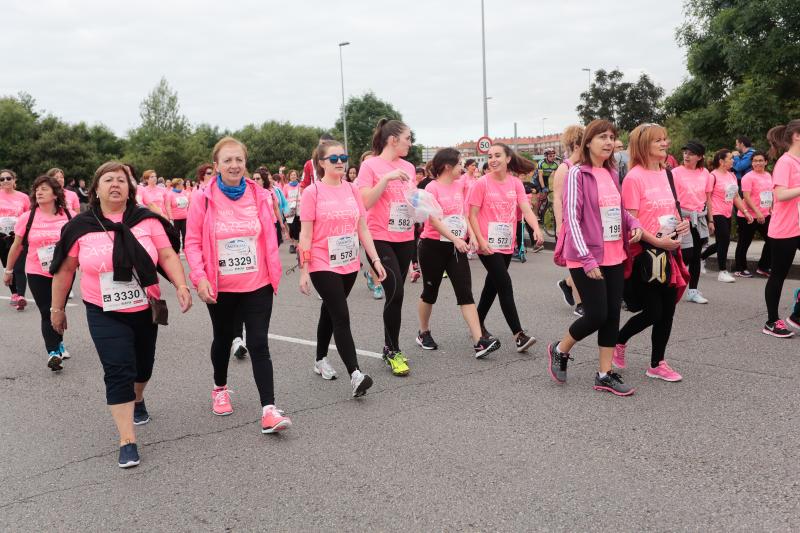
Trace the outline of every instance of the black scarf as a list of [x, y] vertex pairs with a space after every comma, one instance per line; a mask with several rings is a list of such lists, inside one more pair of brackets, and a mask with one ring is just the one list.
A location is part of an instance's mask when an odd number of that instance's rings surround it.
[[105, 217], [99, 207], [93, 206], [83, 213], [79, 214], [62, 227], [60, 239], [56, 245], [50, 269], [50, 274], [56, 274], [73, 245], [81, 237], [89, 233], [109, 231], [115, 233], [112, 256], [114, 281], [128, 282], [132, 280], [134, 268], [139, 282], [144, 288], [158, 283], [157, 272], [167, 277], [164, 271], [155, 265], [147, 252], [130, 229], [145, 219], [154, 218], [162, 224], [173, 248], [179, 251], [180, 235], [166, 219], [147, 209], [130, 202], [125, 209], [121, 223], [115, 223]]

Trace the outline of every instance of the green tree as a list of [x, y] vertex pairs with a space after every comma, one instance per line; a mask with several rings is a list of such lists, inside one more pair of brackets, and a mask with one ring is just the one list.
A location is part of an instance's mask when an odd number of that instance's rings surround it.
[[687, 0], [685, 4], [686, 22], [677, 30], [677, 41], [686, 49], [689, 78], [665, 100], [667, 113], [678, 117], [688, 135], [700, 139], [711, 149], [732, 146], [736, 135], [748, 135], [758, 146], [765, 147], [765, 132], [772, 126], [800, 116], [800, 11], [795, 0]]
[[576, 109], [584, 124], [596, 119], [605, 119], [611, 121], [622, 131], [630, 131], [641, 123], [654, 122], [661, 122], [664, 116], [661, 104], [661, 99], [664, 94], [663, 88], [655, 84], [646, 74], [642, 74], [635, 84], [623, 81], [624, 74], [618, 70], [607, 72], [601, 69], [595, 72], [595, 79], [588, 90], [580, 95], [582, 102]]
[[310, 157], [324, 131], [320, 128], [290, 124], [286, 122], [269, 121], [259, 125], [251, 124], [234, 133], [234, 136], [246, 144], [248, 148], [248, 165], [252, 170], [261, 165], [265, 165], [272, 173], [277, 172], [280, 166], [285, 166], [288, 171], [293, 169], [301, 172], [304, 164]]

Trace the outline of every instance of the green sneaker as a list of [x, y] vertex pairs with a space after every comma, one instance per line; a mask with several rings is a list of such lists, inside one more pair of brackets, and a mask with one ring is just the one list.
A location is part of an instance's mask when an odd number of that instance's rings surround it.
[[407, 363], [407, 359], [403, 356], [401, 352], [392, 352], [386, 347], [384, 347], [383, 354], [383, 359], [390, 367], [393, 375], [398, 376], [404, 376], [409, 375], [410, 369]]

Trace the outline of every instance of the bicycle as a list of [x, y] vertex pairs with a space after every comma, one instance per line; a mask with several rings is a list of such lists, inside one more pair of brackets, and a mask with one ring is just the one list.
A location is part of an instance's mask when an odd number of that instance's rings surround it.
[[555, 219], [551, 197], [552, 193], [548, 191], [547, 195], [539, 203], [536, 214], [543, 232], [550, 237], [555, 237], [556, 233], [555, 224]]

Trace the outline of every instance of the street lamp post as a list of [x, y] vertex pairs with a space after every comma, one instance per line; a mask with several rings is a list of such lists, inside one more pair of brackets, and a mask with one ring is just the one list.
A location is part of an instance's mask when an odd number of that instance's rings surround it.
[[351, 43], [346, 41], [345, 41], [339, 43], [340, 61], [341, 93], [342, 91], [342, 115], [345, 153], [348, 153], [347, 128], [346, 117], [345, 96], [344, 87], [343, 72], [343, 68], [342, 47], [347, 46]]
[[481, 23], [482, 45], [482, 61], [483, 83], [483, 109], [484, 131], [484, 136], [488, 136], [488, 112], [486, 70], [485, 36], [484, 7], [484, 0], [481, 0]]
[[592, 79], [592, 72], [591, 68], [585, 67], [586, 68], [582, 68], [581, 70], [588, 73], [589, 79], [589, 84], [591, 87]]
[[542, 120], [542, 135], [544, 138], [545, 134], [545, 122], [547, 119], [547, 117], [543, 117]]

